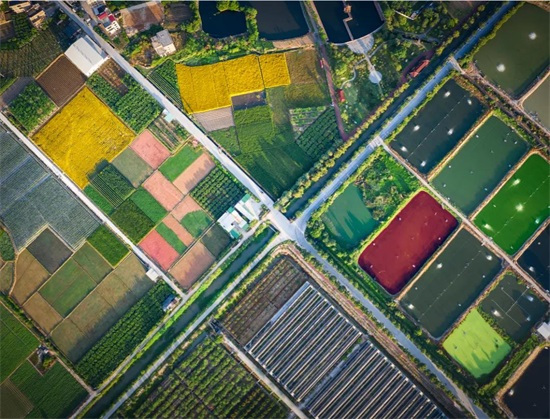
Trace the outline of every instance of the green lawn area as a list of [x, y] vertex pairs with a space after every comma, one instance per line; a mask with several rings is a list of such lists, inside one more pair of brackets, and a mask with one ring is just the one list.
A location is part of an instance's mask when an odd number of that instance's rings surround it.
[[128, 248], [105, 226], [101, 225], [88, 239], [88, 241], [112, 266], [116, 266], [129, 252]]
[[356, 185], [352, 184], [345, 189], [334, 201], [327, 211], [322, 215], [322, 219], [331, 233], [340, 245], [345, 248], [350, 249], [355, 247], [373, 231], [379, 223], [372, 217], [372, 213], [368, 210], [363, 201], [360, 190]]
[[130, 198], [144, 214], [152, 220], [155, 224], [165, 217], [167, 213], [166, 209], [160, 204], [156, 200], [148, 191], [140, 187]]
[[507, 355], [511, 349], [510, 345], [486, 322], [475, 308], [449, 336], [443, 343], [443, 347], [452, 357], [475, 377], [478, 379], [494, 370], [498, 365]]
[[523, 244], [545, 221], [549, 214], [548, 203], [550, 199], [549, 178], [550, 166], [546, 160], [538, 154], [533, 154], [528, 158], [478, 214], [474, 220], [475, 224], [498, 244], [504, 250], [511, 255], [515, 254]]
[[109, 215], [114, 209], [113, 205], [100, 193], [97, 190], [93, 185], [89, 184], [83, 190], [87, 197], [101, 210], [106, 214]]
[[173, 181], [188, 167], [203, 153], [200, 147], [195, 148], [191, 145], [187, 144], [173, 156], [168, 159], [160, 166], [159, 170], [168, 180]]
[[212, 222], [212, 221], [206, 212], [200, 210], [198, 211], [194, 211], [185, 215], [181, 221], [181, 223], [185, 228], [193, 237], [197, 238]]
[[19, 364], [37, 348], [39, 341], [10, 311], [0, 304], [0, 350], [1, 354], [0, 361], [0, 382], [10, 375], [19, 365]]

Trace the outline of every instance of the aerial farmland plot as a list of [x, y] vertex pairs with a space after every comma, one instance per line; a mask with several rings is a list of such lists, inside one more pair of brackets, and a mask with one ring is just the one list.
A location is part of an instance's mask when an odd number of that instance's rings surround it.
[[447, 338], [443, 343], [445, 350], [461, 365], [477, 379], [479, 379], [493, 371], [508, 354], [511, 349], [510, 345], [486, 322], [476, 309], [473, 309], [461, 323]]
[[505, 251], [511, 255], [515, 254], [533, 233], [545, 222], [549, 214], [548, 203], [550, 198], [549, 187], [550, 178], [549, 177], [550, 165], [541, 155], [534, 153], [528, 157], [474, 218], [475, 224], [486, 234], [490, 237]]
[[10, 311], [0, 304], [1, 326], [0, 331], [0, 347], [2, 351], [0, 381], [0, 396], [2, 400], [0, 407], [0, 416], [5, 417], [64, 417], [70, 415], [88, 394], [85, 390], [56, 359], [52, 358], [54, 364], [39, 373], [32, 361], [32, 355], [37, 348], [40, 342]]
[[442, 86], [431, 100], [425, 104], [389, 145], [422, 174], [428, 174], [444, 158], [465, 135], [483, 113], [484, 108], [478, 99], [462, 89], [455, 81], [451, 80]]
[[[242, 292], [236, 303], [221, 320], [229, 333], [237, 340], [250, 357], [254, 359], [299, 403], [314, 417], [377, 416], [391, 417], [396, 416], [441, 417], [442, 413], [437, 406], [410, 381], [376, 346], [337, 306], [320, 291], [312, 277], [290, 256], [282, 255], [274, 258]], [[357, 397], [358, 391], [365, 392], [370, 397]]]
[[545, 289], [550, 292], [550, 227], [548, 226], [543, 230], [539, 234], [521, 255], [518, 260], [519, 265]]
[[433, 258], [426, 270], [416, 279], [402, 296], [400, 300], [401, 307], [419, 324], [423, 327], [435, 338], [440, 338], [478, 296], [483, 289], [491, 282], [501, 269], [501, 261], [490, 251], [486, 248], [469, 232], [463, 228], [451, 239], [448, 244], [437, 256]]
[[442, 245], [458, 224], [457, 220], [434, 199], [427, 192], [421, 191], [396, 215], [385, 229], [373, 239], [363, 251], [358, 260], [359, 265], [387, 291], [391, 294], [397, 294], [418, 271], [438, 247]]
[[78, 69], [65, 55], [62, 55], [47, 68], [37, 79], [37, 83], [43, 88], [50, 98], [54, 101], [57, 106], [63, 106], [84, 84], [87, 78]]
[[547, 310], [547, 304], [541, 299], [513, 274], [507, 272], [499, 281], [491, 291], [482, 301], [480, 305], [480, 309], [492, 318], [497, 325], [501, 328], [513, 339], [520, 344], [529, 333], [534, 325], [540, 320]]
[[528, 145], [516, 132], [495, 116], [492, 116], [473, 132], [471, 137], [445, 165], [432, 181], [433, 185], [455, 205], [467, 215], [472, 213], [494, 189], [503, 178], [515, 165], [528, 150]]
[[499, 86], [512, 96], [518, 98], [550, 64], [548, 22], [549, 12], [535, 4], [523, 4], [498, 30], [495, 37], [487, 42], [474, 56], [476, 64], [489, 80]]

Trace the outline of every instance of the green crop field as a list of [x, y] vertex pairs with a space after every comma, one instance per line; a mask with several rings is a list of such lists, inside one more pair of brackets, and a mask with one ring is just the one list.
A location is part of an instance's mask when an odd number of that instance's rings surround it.
[[173, 181], [202, 154], [201, 148], [195, 148], [191, 145], [187, 144], [182, 147], [176, 154], [169, 158], [160, 166], [159, 170], [168, 180]]
[[181, 223], [190, 234], [195, 238], [199, 237], [202, 233], [212, 222], [209, 216], [203, 211], [200, 210], [191, 212], [185, 215], [181, 221]]
[[185, 251], [187, 247], [185, 245], [171, 229], [163, 223], [161, 223], [157, 226], [156, 230], [166, 241], [170, 246], [180, 254], [181, 254]]
[[546, 77], [545, 81], [537, 87], [535, 91], [530, 94], [523, 104], [524, 108], [529, 112], [535, 114], [542, 123], [546, 128], [550, 129], [550, 103], [548, 99], [548, 93], [550, 90], [550, 77]]
[[114, 159], [112, 163], [115, 168], [135, 187], [137, 187], [152, 173], [153, 169], [134, 152], [131, 148], [127, 148]]
[[113, 205], [93, 186], [93, 185], [89, 184], [82, 190], [90, 200], [106, 214], [108, 215], [112, 213], [114, 209]]
[[105, 226], [101, 225], [88, 239], [88, 242], [113, 266], [117, 265], [129, 252], [128, 248]]
[[231, 242], [231, 238], [225, 231], [225, 230], [216, 223], [205, 233], [206, 234], [202, 237], [201, 241], [214, 257], [218, 257], [223, 251], [229, 247]]
[[511, 348], [503, 339], [483, 318], [477, 310], [473, 310], [464, 320], [449, 336], [444, 342], [443, 346], [448, 353], [461, 365], [475, 377], [478, 379], [493, 371], [506, 356], [510, 352]]
[[165, 217], [167, 213], [166, 209], [146, 190], [143, 188], [139, 188], [130, 198], [148, 218], [150, 218], [155, 224]]
[[38, 125], [47, 118], [50, 113], [55, 109], [55, 105], [42, 89], [42, 88], [33, 82], [31, 84], [27, 85], [23, 91], [16, 97], [10, 105], [9, 109], [12, 114], [27, 131], [31, 131]]
[[354, 248], [375, 229], [378, 223], [372, 216], [371, 212], [368, 210], [363, 201], [360, 189], [355, 185], [349, 185], [334, 201], [327, 211], [323, 214], [322, 219], [330, 232], [341, 246], [345, 248]]
[[154, 227], [155, 223], [130, 199], [123, 202], [115, 211], [111, 216], [112, 219], [119, 228], [126, 233], [129, 238], [134, 242], [137, 243]]
[[28, 415], [31, 417], [53, 418], [68, 417], [73, 411], [84, 399], [88, 394], [85, 390], [62, 365], [58, 362], [49, 369], [42, 376], [29, 362], [25, 362], [11, 375], [10, 380], [34, 405], [34, 410]]
[[28, 356], [38, 347], [39, 341], [10, 311], [0, 304], [0, 351], [2, 355], [0, 358], [0, 382], [10, 375], [21, 363]]
[[470, 233], [463, 228], [452, 240], [444, 250], [434, 259], [428, 268], [416, 281], [401, 299], [401, 306], [408, 313], [434, 337], [440, 337], [470, 305], [499, 272], [501, 264], [499, 259], [487, 249]]
[[107, 262], [92, 246], [86, 243], [73, 255], [72, 259], [80, 265], [85, 272], [98, 284], [111, 270], [111, 267]]
[[523, 244], [547, 218], [549, 214], [548, 203], [550, 199], [550, 193], [549, 176], [550, 166], [546, 160], [538, 154], [530, 156], [483, 208], [474, 219], [476, 225], [510, 255], [515, 254]]
[[550, 48], [548, 27], [549, 13], [542, 8], [532, 4], [524, 4], [498, 31], [495, 37], [485, 44], [474, 56], [475, 63], [485, 75], [494, 83], [500, 86], [508, 93], [515, 97], [520, 96], [536, 78], [550, 63], [550, 57], [549, 52]]
[[493, 290], [485, 297], [480, 306], [482, 310], [494, 320], [498, 326], [502, 328], [506, 333], [516, 341], [520, 342], [527, 337], [532, 327], [540, 320], [547, 310], [547, 304], [539, 299], [524, 283], [519, 281], [513, 274], [506, 274], [499, 282]]
[[391, 143], [391, 147], [410, 163], [422, 174], [427, 174], [445, 157], [464, 136], [482, 114], [484, 109], [479, 100], [460, 87], [455, 81], [451, 80], [444, 84], [430, 101], [426, 103], [396, 137]]
[[50, 230], [46, 228], [27, 248], [32, 255], [51, 273], [55, 272], [71, 255], [71, 250]]
[[461, 210], [466, 214], [472, 213], [494, 189], [502, 179], [520, 159], [528, 149], [527, 143], [514, 131], [496, 117], [492, 116], [480, 127], [474, 132], [472, 136], [432, 181], [433, 185]]
[[95, 288], [96, 284], [78, 263], [70, 258], [44, 285], [39, 292], [50, 305], [60, 314], [65, 317]]

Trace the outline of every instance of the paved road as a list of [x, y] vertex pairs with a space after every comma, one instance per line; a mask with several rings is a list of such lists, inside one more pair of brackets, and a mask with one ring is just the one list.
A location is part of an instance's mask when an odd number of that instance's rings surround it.
[[[485, 417], [484, 413], [459, 389], [439, 371], [437, 367], [368, 300], [345, 278], [308, 243], [303, 233], [308, 216], [301, 217], [299, 222], [294, 224], [273, 207], [273, 200], [222, 150], [209, 138], [184, 114], [167, 99], [163, 94], [135, 69], [115, 50], [88, 26], [64, 3], [60, 1], [61, 8], [82, 27], [86, 34], [96, 41], [111, 57], [115, 61], [137, 81], [192, 135], [228, 170], [270, 210], [268, 216], [280, 233], [279, 240], [290, 239], [312, 254], [324, 267], [327, 271], [336, 277], [350, 292], [359, 301], [396, 337], [402, 346], [424, 363], [432, 372], [438, 376], [443, 384], [458, 397], [471, 412], [480, 417]], [[448, 61], [443, 67], [390, 121], [380, 133], [380, 138], [384, 139], [423, 101], [429, 91], [447, 75], [452, 66]], [[381, 143], [380, 139], [375, 139], [366, 150], [350, 163], [349, 170], [343, 170], [313, 204], [318, 205], [332, 193], [352, 172], [354, 167], [357, 168], [368, 156], [376, 145]], [[479, 30], [457, 53], [457, 58], [468, 52], [480, 37], [489, 32], [492, 27], [512, 5], [506, 5], [493, 16], [485, 27]], [[144, 376], [129, 390], [130, 394], [156, 369], [169, 354], [165, 354], [161, 359], [149, 368]], [[231, 290], [229, 290], [211, 305], [194, 325], [198, 326], [200, 320], [207, 317]], [[186, 338], [187, 334], [178, 339], [173, 345], [174, 350]], [[113, 413], [118, 406], [116, 406], [108, 412]], [[235, 282], [235, 287], [245, 275]], [[311, 214], [313, 210], [307, 209], [306, 213]]]
[[247, 355], [229, 339], [223, 334], [225, 344], [230, 347], [232, 351], [247, 367], [251, 371], [257, 376], [260, 381], [283, 401], [299, 419], [306, 419], [307, 417], [291, 399], [276, 385], [272, 381], [261, 369], [257, 367], [255, 363], [251, 361]]
[[234, 290], [269, 252], [284, 241], [284, 238], [279, 235], [269, 244], [266, 247], [242, 273], [233, 281], [232, 285], [225, 290], [189, 327], [186, 332], [178, 337], [170, 346], [146, 371], [117, 401], [103, 416], [105, 419], [111, 417], [122, 404], [146, 381], [187, 338], [200, 326], [205, 319], [211, 315], [214, 311]]

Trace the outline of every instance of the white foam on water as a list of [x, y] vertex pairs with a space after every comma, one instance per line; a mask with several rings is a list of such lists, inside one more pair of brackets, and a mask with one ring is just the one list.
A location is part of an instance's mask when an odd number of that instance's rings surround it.
[[515, 179], [512, 184], [514, 186], [518, 185], [521, 181], [519, 178], [517, 179]]
[[444, 94], [444, 97], [449, 97], [451, 93], [452, 92], [448, 91]]
[[425, 160], [421, 162], [421, 167], [424, 167], [426, 165], [426, 161]]
[[441, 269], [443, 265], [442, 263], [438, 263], [436, 266], [437, 269]]
[[468, 99], [467, 101], [468, 105], [472, 105], [472, 103], [473, 103], [471, 99]]
[[450, 128], [452, 129], [449, 129], [447, 134], [450, 135], [452, 135], [454, 131], [454, 128]]
[[504, 64], [500, 64], [496, 66], [497, 70], [497, 71], [502, 72], [503, 72], [507, 69], [506, 68]]
[[401, 151], [406, 152], [408, 151], [406, 147], [405, 146], [401, 146]]
[[491, 259], [492, 261], [493, 257], [492, 255], [488, 255], [487, 254], [486, 259], [490, 261]]
[[537, 34], [535, 32], [531, 32], [530, 34], [529, 32], [529, 39], [531, 40], [535, 40], [537, 38]]
[[524, 207], [523, 204], [519, 204], [517, 205], [516, 205], [515, 209], [519, 212], [523, 211]]
[[415, 128], [414, 126], [413, 131], [415, 131], [415, 132], [419, 130], [420, 128], [420, 126], [419, 125], [415, 125]]
[[531, 272], [535, 272], [535, 268], [532, 266], [531, 266], [527, 269]]

